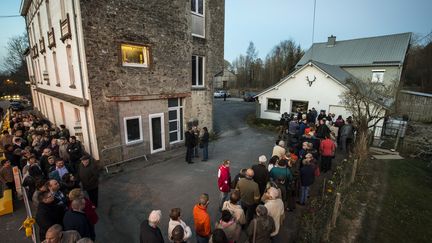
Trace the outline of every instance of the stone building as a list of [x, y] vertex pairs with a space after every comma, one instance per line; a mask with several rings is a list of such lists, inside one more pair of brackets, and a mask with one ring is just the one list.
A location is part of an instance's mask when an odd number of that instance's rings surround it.
[[88, 151], [96, 158], [104, 162], [125, 160], [145, 154], [161, 152], [183, 143], [185, 129], [193, 121], [212, 130], [212, 78], [223, 68], [224, 32], [224, 1], [197, 0], [181, 1], [154, 0], [138, 1], [129, 0], [117, 1], [101, 0], [97, 1], [75, 0], [22, 0], [21, 15], [25, 17], [31, 50], [27, 57], [33, 100], [36, 108], [56, 125], [63, 124], [70, 129], [72, 134], [78, 135]]
[[236, 76], [233, 72], [226, 69], [223, 69], [223, 70], [216, 74], [213, 80], [214, 89], [225, 90], [236, 88]]

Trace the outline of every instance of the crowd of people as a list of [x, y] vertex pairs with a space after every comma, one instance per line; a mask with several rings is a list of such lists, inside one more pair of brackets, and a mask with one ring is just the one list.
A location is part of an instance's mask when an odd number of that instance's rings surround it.
[[98, 221], [96, 210], [98, 199], [99, 170], [92, 158], [85, 150], [80, 141], [74, 136], [70, 136], [69, 130], [63, 125], [56, 127], [46, 120], [27, 112], [11, 112], [8, 118], [9, 128], [3, 130], [0, 139], [0, 149], [5, 159], [1, 160], [0, 177], [2, 190], [12, 189], [14, 201], [17, 195], [12, 167], [17, 167], [22, 173], [22, 185], [26, 190], [27, 197], [36, 210], [35, 219], [38, 227], [39, 237], [42, 242], [91, 242], [95, 240], [95, 225]]
[[[220, 194], [218, 203], [220, 218], [212, 228], [208, 211], [209, 195], [205, 193], [199, 196], [197, 204], [193, 207], [194, 231], [181, 219], [181, 208], [173, 208], [169, 214], [168, 238], [170, 242], [189, 242], [195, 232], [196, 242], [230, 243], [239, 241], [242, 234], [246, 234], [249, 242], [272, 242], [278, 235], [287, 213], [296, 209], [296, 205], [302, 206], [308, 204], [309, 192], [317, 176], [332, 170], [332, 163], [337, 147], [348, 153], [354, 137], [354, 129], [350, 116], [345, 121], [340, 115], [336, 120], [334, 115], [321, 111], [318, 116], [311, 110], [306, 114], [282, 115], [281, 124], [281, 133], [274, 146], [269, 161], [264, 154], [249, 168], [244, 168], [232, 178], [230, 169], [231, 161], [225, 159], [219, 167], [217, 174], [217, 183]], [[29, 201], [36, 207], [36, 220], [41, 241], [54, 242], [67, 238], [74, 242], [95, 241], [95, 224], [99, 221], [97, 216], [99, 174], [97, 166], [76, 137], [71, 135], [65, 126], [55, 127], [48, 121], [27, 113], [13, 112], [10, 116], [10, 129], [3, 131], [0, 140], [0, 147], [3, 151], [6, 159], [1, 161], [0, 178], [3, 188], [15, 189], [12, 167], [16, 166], [22, 171], [23, 179], [22, 186], [26, 189]], [[185, 133], [186, 161], [192, 164], [192, 158], [198, 157], [199, 148], [203, 149], [203, 161], [208, 160], [209, 133], [205, 126], [201, 131], [196, 127], [191, 127]], [[158, 226], [162, 217], [161, 210], [153, 210], [140, 227], [140, 242], [165, 242]]]
[[[288, 116], [284, 114], [281, 120], [281, 133], [272, 150], [272, 155], [268, 162], [265, 155], [260, 156], [257, 163], [248, 168], [241, 169], [232, 179], [230, 169], [231, 160], [224, 160], [219, 167], [217, 174], [217, 183], [220, 194], [218, 203], [220, 214], [220, 218], [212, 229], [208, 211], [209, 195], [205, 193], [199, 196], [197, 204], [193, 208], [194, 229], [196, 238], [198, 243], [228, 243], [239, 242], [243, 231], [249, 242], [264, 243], [274, 242], [279, 233], [287, 213], [296, 209], [296, 205], [303, 206], [308, 203], [310, 189], [317, 177], [332, 170], [332, 160], [335, 156], [337, 147], [341, 148], [345, 153], [349, 153], [350, 147], [354, 138], [354, 130], [351, 117], [348, 117], [346, 122], [340, 115], [336, 120], [334, 114], [325, 114], [325, 110], [316, 115], [312, 109], [306, 114], [299, 113]], [[169, 242], [188, 242], [192, 235], [191, 230], [180, 218], [180, 208], [173, 208], [169, 214], [170, 218], [168, 232]], [[150, 213], [148, 220], [142, 223], [140, 241], [156, 243], [164, 242], [159, 225], [162, 215], [161, 210], [155, 210]], [[190, 128], [186, 133], [186, 143], [187, 149], [186, 162], [194, 152], [194, 144], [192, 139], [199, 139], [199, 131], [195, 128]]]

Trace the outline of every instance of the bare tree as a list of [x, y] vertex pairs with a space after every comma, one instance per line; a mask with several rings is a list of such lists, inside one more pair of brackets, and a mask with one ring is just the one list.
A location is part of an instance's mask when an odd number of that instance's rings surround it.
[[3, 61], [2, 62], [2, 68], [8, 73], [12, 73], [17, 72], [24, 64], [25, 66], [25, 58], [24, 53], [25, 51], [28, 47], [28, 40], [27, 35], [25, 32], [24, 34], [17, 36], [11, 37], [7, 43], [7, 54]]
[[348, 89], [342, 94], [342, 102], [346, 108], [352, 115], [353, 122], [357, 130], [354, 152], [361, 162], [365, 160], [368, 154], [368, 147], [371, 135], [373, 136], [372, 132], [377, 125], [379, 123], [388, 115], [393, 111], [394, 95], [395, 86], [385, 86], [379, 83], [366, 82], [355, 80], [347, 80]]

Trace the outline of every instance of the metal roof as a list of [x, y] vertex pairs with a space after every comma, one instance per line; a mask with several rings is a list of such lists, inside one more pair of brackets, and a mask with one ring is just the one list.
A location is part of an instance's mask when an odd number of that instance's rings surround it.
[[335, 46], [328, 46], [327, 42], [321, 43], [314, 43], [297, 64], [296, 67], [299, 67], [307, 63], [312, 60], [327, 64], [345, 67], [346, 66], [368, 66], [391, 65], [398, 65], [403, 64], [410, 40], [411, 36], [411, 33], [402, 33], [390, 35], [347, 40], [339, 41], [336, 40]]
[[338, 66], [325, 64], [320, 62], [314, 61], [310, 61], [323, 71], [334, 78], [334, 79], [338, 80], [341, 84], [346, 85], [346, 80], [350, 79], [353, 80], [356, 78], [349, 73]]
[[406, 90], [401, 90], [400, 92], [408, 94], [416, 95], [417, 96], [432, 97], [432, 93], [428, 93], [418, 92]]

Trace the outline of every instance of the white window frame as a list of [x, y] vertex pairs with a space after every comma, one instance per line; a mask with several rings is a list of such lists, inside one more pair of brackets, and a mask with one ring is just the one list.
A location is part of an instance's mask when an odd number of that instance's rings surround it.
[[[143, 136], [142, 121], [142, 117], [140, 116], [133, 116], [129, 117], [124, 117], [124, 129], [125, 143], [126, 145], [130, 145], [139, 143], [143, 142]], [[138, 140], [134, 140], [130, 141], [128, 140], [127, 123], [128, 120], [132, 120], [133, 119], [138, 119], [139, 123], [140, 137]]]
[[[196, 75], [195, 76], [197, 80], [195, 80], [195, 86], [193, 83], [191, 84], [193, 88], [201, 88], [205, 87], [205, 72], [206, 74], [205, 66], [206, 68], [205, 62], [206, 60], [204, 56], [194, 55], [191, 56], [193, 57], [197, 57], [195, 65], [196, 65], [195, 68]], [[199, 58], [202, 58], [202, 83], [200, 86], [198, 83], [199, 71]], [[193, 75], [192, 76], [193, 78]]]
[[204, 17], [205, 15], [205, 0], [202, 0], [203, 6], [203, 12], [202, 14], [198, 12], [198, 2], [201, 0], [191, 0], [191, 2], [195, 2], [196, 4], [196, 11], [193, 11], [191, 8], [191, 13], [196, 15]]
[[[150, 114], [149, 117], [149, 132], [150, 148], [151, 154], [158, 152], [165, 151], [165, 128], [164, 113], [157, 113], [153, 114]], [[152, 118], [156, 118], [159, 117], [161, 118], [161, 131], [162, 147], [158, 149], [154, 150], [153, 149], [153, 139], [152, 122]]]
[[[177, 117], [178, 125], [177, 130], [178, 138], [181, 138], [177, 140], [172, 142], [170, 141], [170, 144], [174, 144], [179, 143], [184, 141], [184, 136], [182, 139], [182, 136], [184, 132], [184, 105], [183, 107], [184, 100], [181, 99], [183, 98], [177, 98], [178, 100], [178, 106], [172, 107], [168, 107], [168, 140], [170, 140], [170, 137], [169, 136], [171, 132], [169, 128], [169, 122], [174, 120], [169, 120], [169, 111], [177, 111]], [[180, 126], [180, 113], [182, 114], [183, 122], [183, 127]]]
[[[385, 70], [383, 69], [379, 70], [372, 70], [372, 75], [371, 82], [374, 83], [382, 83], [384, 82], [384, 78]], [[375, 78], [375, 74], [381, 74], [382, 78], [381, 80]]]
[[[139, 67], [148, 68], [150, 65], [150, 50], [149, 46], [144, 45], [134, 44], [122, 43], [120, 46], [121, 56], [121, 60], [122, 66], [129, 67]], [[134, 63], [127, 63], [123, 62], [123, 55], [122, 46], [124, 45], [128, 46], [127, 45], [131, 46], [142, 47], [143, 49], [143, 54], [144, 60], [148, 61], [143, 63], [144, 64]]]

